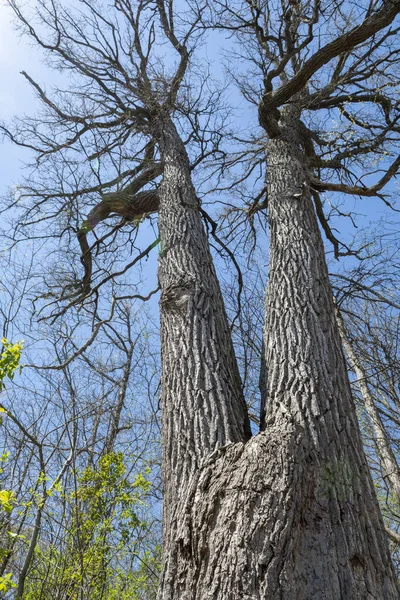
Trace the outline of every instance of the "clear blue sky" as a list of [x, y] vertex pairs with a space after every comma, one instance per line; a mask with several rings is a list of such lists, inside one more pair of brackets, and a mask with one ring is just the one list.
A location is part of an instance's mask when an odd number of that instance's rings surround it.
[[[0, 78], [1, 82], [0, 101], [0, 121], [9, 121], [13, 115], [31, 112], [34, 102], [34, 97], [26, 81], [19, 71], [28, 70], [38, 76], [45, 77], [45, 68], [41, 63], [38, 51], [28, 45], [27, 40], [19, 39], [18, 35], [11, 25], [11, 10], [3, 4], [0, 4]], [[0, 194], [4, 194], [8, 187], [17, 182], [20, 176], [20, 161], [27, 157], [27, 153], [9, 143], [1, 143], [0, 148]]]

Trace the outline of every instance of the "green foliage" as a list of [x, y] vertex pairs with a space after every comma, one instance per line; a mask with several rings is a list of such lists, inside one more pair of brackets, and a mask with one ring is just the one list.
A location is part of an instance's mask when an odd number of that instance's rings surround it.
[[6, 592], [10, 589], [16, 587], [16, 585], [12, 580], [12, 574], [8, 573], [3, 576], [0, 577], [0, 592]]
[[[63, 490], [61, 481], [57, 481], [47, 489], [47, 497], [54, 497], [55, 520], [64, 520], [59, 539], [41, 539], [35, 550], [34, 559], [25, 585], [24, 600], [52, 600], [56, 597], [62, 600], [155, 600], [160, 564], [160, 546], [146, 542], [150, 526], [142, 516], [146, 511], [146, 499], [151, 488], [147, 470], [128, 476], [123, 454], [112, 452], [101, 457], [96, 466], [89, 466], [79, 473], [74, 473], [74, 492]], [[13, 379], [19, 366], [23, 343], [12, 344], [3, 338], [3, 351], [0, 357], [0, 392], [5, 389], [4, 379]], [[15, 492], [0, 488], [0, 511], [6, 524], [16, 504]], [[5, 573], [0, 579], [0, 596], [7, 593], [16, 586], [12, 579], [12, 573]], [[32, 488], [30, 492], [37, 505], [44, 504], [45, 498]], [[0, 466], [8, 460], [10, 453], [4, 452], [0, 457]], [[36, 484], [44, 483], [50, 479], [42, 472]], [[0, 547], [0, 558], [5, 558], [10, 551]], [[6, 530], [8, 537], [25, 538]], [[7, 410], [0, 403], [0, 412], [7, 416]], [[30, 501], [24, 504], [25, 508], [29, 508]]]
[[113, 452], [101, 457], [96, 467], [89, 466], [76, 476], [75, 492], [57, 492], [64, 505], [64, 513], [69, 516], [69, 524], [59, 543], [41, 543], [35, 554], [34, 565], [29, 576], [23, 600], [50, 600], [56, 597], [71, 600], [117, 600], [152, 600], [155, 596], [160, 566], [160, 550], [158, 546], [147, 549], [144, 542], [150, 525], [141, 517], [146, 508], [146, 498], [152, 485], [147, 478], [149, 472], [138, 473], [132, 480], [127, 474], [123, 454]]
[[10, 513], [13, 509], [13, 505], [15, 501], [15, 495], [13, 491], [4, 490], [0, 490], [0, 506], [5, 512]]
[[[1, 340], [3, 347], [3, 351], [0, 357], [0, 392], [5, 389], [5, 385], [4, 380], [7, 378], [12, 380], [17, 369], [18, 369], [23, 346], [22, 342], [12, 344], [4, 338]], [[15, 495], [13, 491], [0, 489], [0, 512], [8, 514], [12, 512], [15, 502]], [[0, 577], [0, 592], [6, 592], [17, 585], [12, 580], [12, 573], [6, 573]], [[0, 457], [0, 464], [3, 463], [8, 459], [9, 453], [4, 452]], [[0, 405], [0, 413], [6, 414], [6, 409]], [[0, 547], [0, 556], [4, 555], [7, 551]], [[2, 423], [2, 417], [0, 414], [0, 426]], [[0, 473], [3, 471], [0, 467]]]
[[0, 357], [0, 392], [5, 388], [4, 379], [8, 377], [11, 381], [14, 377], [15, 372], [18, 368], [23, 347], [23, 342], [18, 342], [14, 344], [10, 343], [4, 337], [1, 341], [3, 345], [3, 351]]

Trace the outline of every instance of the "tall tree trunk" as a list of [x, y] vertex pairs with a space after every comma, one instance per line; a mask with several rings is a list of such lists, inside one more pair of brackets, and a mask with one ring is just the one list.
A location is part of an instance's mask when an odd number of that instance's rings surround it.
[[314, 598], [399, 598], [379, 508], [363, 449], [335, 315], [332, 290], [329, 282], [324, 250], [293, 123], [281, 137], [268, 142], [268, 190], [270, 237], [270, 268], [267, 292], [264, 339], [267, 376], [266, 404], [263, 409], [262, 424], [267, 433], [271, 426], [287, 430], [295, 426], [302, 451], [290, 459], [291, 491], [296, 510], [294, 515], [288, 505], [282, 510], [281, 517], [288, 530], [282, 534], [287, 546], [296, 541], [291, 556], [281, 557], [280, 578], [287, 581], [281, 588], [282, 598], [290, 597], [290, 587], [295, 597]]
[[174, 538], [181, 516], [176, 510], [177, 504], [184, 493], [191, 476], [198, 471], [203, 459], [220, 446], [249, 439], [252, 435], [226, 314], [199, 209], [199, 202], [192, 184], [189, 163], [185, 148], [172, 121], [164, 121], [160, 127], [159, 141], [164, 169], [164, 176], [160, 189], [159, 228], [161, 244], [159, 262], [162, 362], [162, 400], [164, 556], [168, 572], [169, 540]]
[[[198, 222], [194, 193], [187, 180], [166, 171], [164, 211], [160, 228], [169, 225], [169, 232], [162, 230], [172, 252], [169, 265], [181, 265], [172, 274], [169, 267], [161, 274], [164, 293], [162, 304], [164, 363], [164, 471], [171, 521], [165, 521], [165, 565], [158, 600], [339, 600], [393, 600], [399, 598], [383, 525], [362, 447], [339, 336], [320, 234], [297, 146], [292, 140], [278, 139], [268, 143], [268, 187], [271, 230], [271, 262], [266, 307], [265, 336], [266, 398], [263, 410], [263, 432], [248, 440], [237, 424], [243, 400], [239, 399], [233, 410], [228, 408], [237, 376], [231, 381], [229, 395], [218, 394], [217, 404], [206, 409], [217, 413], [219, 421], [207, 417], [194, 376], [187, 377], [194, 360], [199, 361], [197, 369], [207, 369], [208, 350], [199, 351], [193, 360], [191, 354], [198, 344], [186, 345], [188, 327], [191, 333], [198, 318], [205, 318], [202, 342], [216, 356], [231, 346], [225, 323], [220, 339], [209, 323], [224, 313], [218, 290], [219, 313], [197, 313], [195, 298], [214, 298], [216, 284], [207, 249], [207, 241]], [[178, 484], [177, 464], [186, 484], [173, 494], [170, 483]], [[203, 296], [195, 294], [196, 285], [187, 273], [207, 286]], [[189, 198], [184, 209], [175, 185], [167, 181], [181, 181], [182, 198]], [[169, 248], [159, 267], [164, 270]], [[186, 364], [177, 365], [178, 351]], [[195, 456], [187, 465], [184, 453]], [[179, 227], [171, 227], [172, 214]], [[233, 431], [225, 420], [233, 420]], [[166, 284], [173, 275], [173, 284]]]

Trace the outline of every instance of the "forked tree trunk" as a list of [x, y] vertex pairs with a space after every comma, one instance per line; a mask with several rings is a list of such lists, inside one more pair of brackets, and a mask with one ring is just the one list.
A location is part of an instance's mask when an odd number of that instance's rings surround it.
[[163, 424], [165, 508], [164, 523], [164, 568], [158, 600], [393, 600], [399, 598], [383, 525], [361, 443], [336, 322], [321, 239], [298, 149], [293, 141], [280, 139], [268, 143], [268, 189], [271, 232], [271, 255], [264, 336], [267, 392], [263, 409], [263, 432], [248, 440], [238, 378], [221, 299], [190, 180], [181, 174], [188, 169], [183, 147], [166, 168], [160, 212], [160, 231], [165, 244], [161, 261], [163, 354]]

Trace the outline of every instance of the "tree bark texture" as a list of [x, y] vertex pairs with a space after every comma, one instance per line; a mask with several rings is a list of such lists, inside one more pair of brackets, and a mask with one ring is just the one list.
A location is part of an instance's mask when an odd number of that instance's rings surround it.
[[[290, 136], [268, 142], [268, 193], [271, 249], [264, 338], [266, 375], [261, 434], [247, 440], [240, 416], [244, 403], [234, 386], [240, 384], [235, 369], [226, 380], [233, 356], [221, 300], [196, 205], [196, 198], [188, 178], [181, 179], [175, 164], [185, 163], [182, 153], [171, 152], [171, 162], [166, 173], [160, 211], [162, 237], [168, 245], [160, 264], [162, 288], [164, 414], [163, 418], [164, 472], [168, 518], [164, 522], [164, 567], [158, 600], [393, 600], [399, 598], [386, 537], [360, 437], [336, 321], [323, 246], [297, 144]], [[208, 379], [217, 364], [221, 373], [219, 381]], [[170, 487], [184, 481], [177, 494]], [[203, 381], [208, 381], [204, 403]]]
[[[263, 408], [262, 425], [267, 434], [271, 426], [286, 430], [294, 425], [301, 441], [302, 451], [291, 458], [296, 482], [291, 491], [297, 510], [291, 522], [290, 507], [286, 507], [284, 520], [291, 530], [282, 536], [289, 543], [296, 539], [297, 549], [292, 558], [284, 563], [281, 575], [292, 581], [293, 597], [318, 598], [399, 598], [379, 507], [363, 449], [335, 314], [332, 290], [329, 282], [323, 245], [294, 128], [290, 127], [280, 137], [269, 141], [267, 149], [270, 240], [270, 267], [266, 301], [264, 341], [266, 370], [266, 403]], [[281, 597], [290, 598], [286, 591]]]
[[164, 531], [169, 532], [169, 515], [192, 475], [197, 471], [203, 458], [219, 447], [231, 442], [245, 441], [251, 436], [251, 432], [239, 374], [222, 297], [199, 210], [199, 202], [192, 184], [189, 163], [185, 148], [172, 121], [162, 122], [159, 136], [164, 175], [160, 189], [159, 228], [161, 248], [159, 262], [162, 364], [162, 404]]

